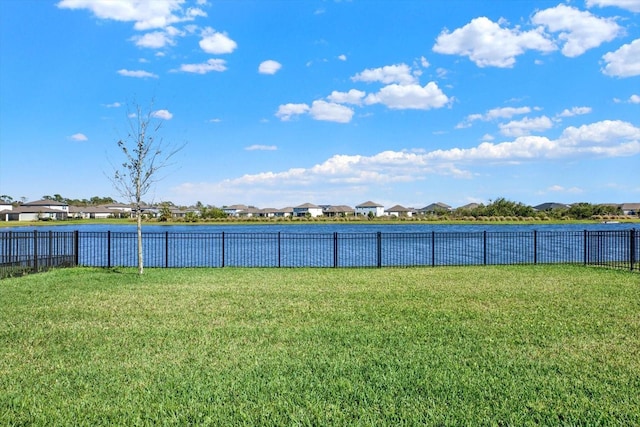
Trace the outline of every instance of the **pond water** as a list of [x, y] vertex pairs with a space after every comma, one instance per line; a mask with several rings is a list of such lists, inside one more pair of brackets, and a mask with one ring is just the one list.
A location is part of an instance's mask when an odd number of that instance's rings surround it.
[[[640, 229], [640, 223], [589, 223], [547, 224], [543, 223], [505, 224], [486, 223], [470, 224], [449, 224], [407, 223], [395, 224], [337, 223], [298, 223], [252, 224], [226, 224], [218, 225], [200, 224], [194, 225], [172, 224], [165, 225], [157, 224], [143, 224], [143, 233], [219, 233], [223, 232], [232, 233], [310, 233], [374, 233], [378, 232], [391, 233], [468, 232], [504, 232], [541, 231], [599, 231]], [[58, 231], [107, 232], [132, 232], [136, 230], [136, 224], [102, 224], [39, 226], [21, 226], [0, 228], [0, 232], [9, 231]]]

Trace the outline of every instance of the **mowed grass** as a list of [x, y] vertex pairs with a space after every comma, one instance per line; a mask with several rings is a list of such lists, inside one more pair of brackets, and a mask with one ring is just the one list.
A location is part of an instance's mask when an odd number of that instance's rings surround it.
[[147, 269], [141, 278], [133, 269], [67, 269], [0, 281], [0, 425], [464, 425], [640, 425], [640, 276], [627, 272], [572, 266], [504, 266], [383, 269]]

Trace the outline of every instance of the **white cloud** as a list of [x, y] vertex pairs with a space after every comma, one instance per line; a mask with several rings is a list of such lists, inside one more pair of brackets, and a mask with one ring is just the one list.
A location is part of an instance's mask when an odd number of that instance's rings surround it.
[[638, 104], [640, 104], [640, 95], [634, 94], [632, 95], [631, 95], [629, 99], [629, 103]]
[[411, 73], [411, 69], [407, 64], [403, 64], [391, 65], [373, 69], [366, 69], [352, 77], [352, 81], [373, 82], [379, 82], [385, 84], [397, 83], [400, 84], [412, 84], [416, 82], [416, 78]]
[[576, 194], [582, 193], [583, 191], [581, 188], [575, 187], [566, 188], [560, 185], [554, 185], [547, 188], [546, 191], [547, 192], [563, 193]]
[[265, 145], [255, 144], [244, 148], [247, 151], [273, 151], [277, 150], [277, 146], [273, 145]]
[[265, 74], [272, 75], [279, 71], [282, 66], [280, 63], [274, 60], [267, 60], [260, 63], [260, 64], [258, 68], [259, 73], [261, 74]]
[[532, 23], [545, 26], [551, 32], [559, 32], [558, 39], [565, 44], [560, 51], [567, 57], [577, 57], [589, 49], [597, 47], [603, 43], [614, 39], [621, 33], [622, 29], [613, 19], [597, 17], [586, 11], [581, 11], [572, 7], [561, 4], [558, 6], [537, 12], [532, 18]]
[[[569, 127], [555, 140], [540, 136], [522, 136], [508, 142], [495, 143], [483, 142], [474, 147], [429, 151], [384, 151], [371, 156], [355, 155], [335, 155], [323, 162], [308, 168], [293, 168], [280, 172], [269, 171], [255, 174], [250, 174], [216, 183], [183, 184], [182, 190], [191, 193], [196, 186], [201, 191], [245, 194], [246, 191], [269, 192], [276, 190], [299, 191], [327, 184], [335, 189], [353, 186], [380, 185], [395, 182], [409, 182], [421, 180], [427, 175], [436, 174], [465, 178], [471, 177], [472, 173], [467, 169], [493, 162], [515, 164], [525, 161], [552, 159], [564, 160], [569, 158], [590, 157], [614, 157], [640, 155], [640, 129], [626, 122], [616, 121], [602, 121], [579, 127]], [[575, 192], [579, 190], [555, 187], [555, 191]]]
[[368, 104], [374, 104], [381, 103], [392, 109], [421, 109], [426, 110], [434, 108], [441, 108], [451, 101], [440, 89], [435, 82], [430, 82], [423, 87], [417, 84], [405, 85], [392, 84], [384, 87], [377, 93], [368, 95], [364, 101]]
[[315, 120], [328, 121], [340, 123], [346, 123], [350, 122], [353, 116], [354, 112], [351, 108], [336, 103], [323, 101], [324, 100], [318, 100], [313, 102], [309, 113]]
[[209, 59], [206, 63], [196, 64], [181, 64], [179, 71], [187, 72], [191, 73], [204, 74], [214, 71], [218, 72], [222, 72], [226, 70], [226, 61], [222, 59]]
[[430, 67], [430, 64], [427, 59], [423, 56], [420, 59], [420, 63], [423, 68], [427, 68]]
[[115, 102], [110, 104], [107, 104], [103, 105], [107, 108], [118, 108], [122, 106], [123, 105], [119, 102]]
[[572, 117], [577, 115], [581, 115], [588, 114], [593, 110], [589, 107], [572, 107], [570, 110], [568, 109], [563, 110], [559, 115], [558, 113], [558, 117]]
[[465, 128], [470, 127], [472, 122], [479, 120], [486, 121], [490, 121], [500, 119], [509, 119], [514, 116], [531, 113], [532, 109], [527, 106], [522, 107], [502, 107], [489, 110], [483, 114], [472, 114], [466, 117], [464, 121], [456, 126], [458, 128]]
[[303, 114], [307, 113], [309, 110], [309, 106], [306, 104], [301, 104], [287, 103], [289, 104], [280, 105], [275, 115], [283, 121], [289, 121], [292, 117]]
[[329, 101], [340, 104], [345, 104], [362, 105], [362, 99], [365, 97], [366, 93], [352, 88], [349, 92], [345, 92], [333, 91], [327, 98]]
[[160, 109], [162, 110], [157, 110], [151, 113], [152, 118], [153, 117], [158, 118], [165, 120], [170, 120], [173, 116], [173, 114], [169, 112], [169, 111], [165, 109]]
[[71, 135], [69, 138], [74, 141], [87, 141], [88, 139], [88, 137], [82, 133], [78, 133]]
[[182, 35], [183, 33], [174, 27], [168, 27], [163, 31], [156, 31], [147, 33], [143, 35], [137, 35], [131, 38], [137, 46], [142, 47], [156, 49], [162, 48], [166, 46], [172, 46], [176, 44], [175, 39], [178, 36]]
[[347, 56], [344, 54], [342, 54], [338, 56], [338, 59], [342, 61], [346, 61], [347, 60]]
[[62, 0], [56, 5], [60, 8], [76, 10], [77, 9], [87, 9], [100, 19], [109, 19], [124, 22], [134, 22], [135, 30], [145, 30], [164, 27], [179, 22], [191, 21], [200, 16], [206, 16], [205, 12], [198, 8], [189, 8], [185, 10], [182, 6], [185, 0], [156, 0], [152, 1], [144, 0], [115, 1], [111, 0]]
[[617, 77], [630, 77], [640, 75], [640, 39], [636, 39], [630, 43], [622, 46], [616, 51], [607, 53], [603, 57], [606, 64], [602, 71], [607, 75]]
[[153, 73], [141, 70], [132, 70], [122, 69], [117, 71], [117, 73], [123, 76], [139, 78], [158, 78], [158, 75], [157, 75]]
[[218, 32], [208, 26], [202, 33], [202, 38], [199, 44], [204, 51], [211, 54], [225, 54], [232, 53], [237, 47], [237, 43], [231, 39], [225, 34]]
[[513, 121], [503, 124], [499, 124], [501, 134], [506, 136], [517, 137], [531, 134], [533, 132], [539, 132], [547, 130], [553, 127], [553, 122], [546, 116], [542, 116], [530, 119], [526, 117], [521, 120]]
[[596, 6], [600, 7], [613, 6], [628, 10], [634, 12], [640, 12], [640, 0], [586, 0], [587, 7], [592, 7]]
[[469, 24], [450, 32], [445, 29], [437, 38], [432, 51], [443, 54], [466, 56], [477, 65], [481, 67], [491, 66], [505, 68], [512, 67], [515, 63], [516, 56], [524, 54], [528, 50], [535, 50], [543, 52], [550, 52], [557, 49], [554, 43], [546, 37], [541, 28], [529, 31], [520, 31], [517, 27], [513, 29], [505, 28], [485, 17], [474, 18]]

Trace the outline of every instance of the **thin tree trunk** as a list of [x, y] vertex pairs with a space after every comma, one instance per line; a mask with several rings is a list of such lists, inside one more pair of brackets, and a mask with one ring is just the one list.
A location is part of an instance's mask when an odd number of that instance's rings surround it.
[[138, 211], [137, 224], [137, 237], [138, 259], [138, 272], [140, 275], [143, 274], [143, 258], [142, 235], [142, 218], [141, 213], [142, 212]]

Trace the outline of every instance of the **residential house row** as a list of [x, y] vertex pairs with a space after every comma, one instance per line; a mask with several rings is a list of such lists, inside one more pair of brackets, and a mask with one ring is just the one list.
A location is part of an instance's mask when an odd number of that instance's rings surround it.
[[[368, 216], [381, 217], [385, 216], [406, 217], [451, 212], [455, 209], [443, 202], [436, 202], [419, 209], [405, 207], [398, 205], [385, 209], [383, 205], [370, 201], [358, 205], [354, 208], [344, 205], [316, 205], [308, 202], [298, 206], [278, 209], [274, 208], [259, 208], [239, 204], [221, 208], [229, 217], [265, 217], [269, 218], [288, 217], [321, 217]], [[70, 218], [95, 219], [118, 217], [130, 217], [132, 210], [131, 205], [116, 203], [107, 205], [82, 207], [70, 206], [66, 203], [53, 200], [42, 200], [24, 203], [15, 207], [11, 203], [0, 200], [0, 221], [26, 221], [49, 220], [62, 220]], [[624, 215], [636, 216], [640, 214], [640, 203], [624, 203], [618, 205]], [[570, 205], [555, 203], [544, 203], [533, 207], [535, 210], [542, 211], [560, 208], [569, 208]], [[198, 209], [184, 210], [171, 207], [170, 211], [173, 217], [177, 218], [186, 216], [189, 211], [199, 215]], [[142, 211], [149, 216], [159, 217], [161, 209], [154, 206], [143, 206]], [[472, 203], [456, 208], [471, 210], [480, 205]]]

